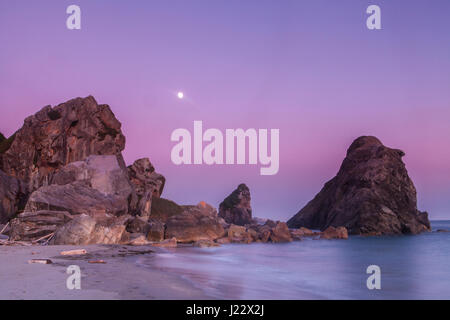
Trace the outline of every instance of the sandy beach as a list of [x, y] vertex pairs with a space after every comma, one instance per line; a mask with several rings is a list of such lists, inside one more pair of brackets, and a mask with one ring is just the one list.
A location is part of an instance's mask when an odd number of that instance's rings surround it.
[[[134, 262], [136, 257], [145, 254], [147, 259], [156, 253], [164, 251], [164, 249], [144, 246], [140, 247], [96, 245], [92, 246], [0, 246], [0, 299], [10, 300], [25, 299], [62, 299], [66, 300], [95, 299], [209, 299], [206, 295], [187, 281], [177, 275], [168, 273], [161, 270], [154, 270], [137, 266]], [[81, 289], [68, 290], [66, 283], [67, 279], [70, 275], [66, 273], [67, 267], [71, 265], [78, 265], [81, 270]], [[89, 254], [78, 256], [64, 256], [59, 253], [67, 250], [82, 249], [86, 249]], [[27, 262], [32, 259], [50, 259], [53, 264], [31, 264]], [[93, 264], [88, 261], [105, 260], [106, 264]]]

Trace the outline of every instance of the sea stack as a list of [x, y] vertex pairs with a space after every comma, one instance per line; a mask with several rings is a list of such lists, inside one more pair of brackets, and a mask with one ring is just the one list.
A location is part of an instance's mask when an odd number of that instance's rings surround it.
[[412, 181], [401, 158], [406, 154], [402, 150], [387, 148], [374, 136], [363, 136], [356, 139], [351, 145], [337, 175], [325, 184], [321, 191], [302, 209], [288, 221], [288, 227], [293, 228], [305, 227], [307, 228], [324, 230], [331, 226], [336, 227], [345, 226], [351, 234], [372, 235], [415, 234], [431, 230], [427, 212], [422, 212], [417, 209], [417, 203], [416, 190]]
[[237, 189], [232, 192], [219, 206], [219, 216], [223, 218], [226, 223], [238, 225], [242, 226], [252, 223], [252, 215], [250, 189], [244, 184], [240, 184]]

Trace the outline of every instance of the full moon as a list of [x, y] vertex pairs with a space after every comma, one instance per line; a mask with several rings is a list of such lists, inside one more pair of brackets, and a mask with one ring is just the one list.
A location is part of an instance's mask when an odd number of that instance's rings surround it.
[[177, 95], [179, 99], [183, 99], [184, 95], [184, 93], [180, 91], [180, 92], [177, 93]]

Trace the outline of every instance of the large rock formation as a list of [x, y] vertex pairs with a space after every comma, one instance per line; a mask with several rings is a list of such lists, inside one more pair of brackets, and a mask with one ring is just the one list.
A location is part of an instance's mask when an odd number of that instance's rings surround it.
[[418, 211], [416, 203], [416, 190], [408, 174], [402, 159], [404, 155], [403, 151], [386, 147], [375, 137], [364, 136], [355, 140], [348, 149], [347, 154], [336, 177], [326, 183], [322, 190], [298, 213], [288, 221], [288, 227], [293, 228], [303, 227], [324, 230], [331, 226], [336, 227], [344, 226], [352, 234], [378, 235], [383, 234], [415, 234], [431, 229], [427, 213]]
[[[125, 138], [121, 131], [121, 125], [107, 105], [98, 105], [93, 96], [85, 98], [77, 98], [54, 107], [46, 106], [34, 115], [25, 119], [23, 127], [16, 132], [6, 150], [3, 151], [0, 165], [7, 174], [20, 179], [28, 183], [33, 191], [46, 184], [47, 176], [68, 164], [72, 162], [83, 160], [90, 155], [117, 155], [121, 158], [121, 152], [125, 146]], [[126, 167], [122, 159], [121, 159], [121, 166]]]
[[18, 212], [18, 210], [23, 208], [25, 204], [27, 194], [28, 194], [26, 186], [23, 182], [13, 177], [8, 176], [4, 172], [0, 170], [0, 224], [5, 223]]
[[248, 224], [252, 223], [252, 215], [250, 189], [244, 184], [240, 184], [237, 189], [232, 192], [219, 206], [219, 216], [221, 217], [228, 223], [242, 226]]
[[165, 182], [165, 177], [160, 174], [156, 173], [153, 166], [148, 158], [144, 158], [135, 161], [132, 165], [128, 167], [128, 172], [131, 182], [135, 189], [138, 199], [138, 204], [137, 211], [140, 216], [148, 219], [151, 213], [152, 199], [155, 198], [160, 198], [164, 188]]
[[[80, 233], [80, 229], [90, 232], [107, 232], [108, 230], [125, 231], [125, 226], [121, 228], [110, 228], [118, 225], [116, 217], [128, 216], [135, 196], [133, 187], [129, 181], [126, 170], [121, 166], [117, 156], [89, 156], [83, 161], [72, 162], [58, 171], [49, 175], [48, 180], [49, 185], [41, 187], [32, 193], [25, 207], [25, 212], [19, 215], [12, 223], [12, 232], [17, 240], [28, 239], [34, 240], [39, 236], [36, 231], [36, 227], [30, 228], [25, 228], [20, 225], [30, 220], [31, 213], [45, 211], [45, 215], [40, 214], [33, 216], [33, 222], [43, 230], [54, 231], [54, 225], [59, 226], [52, 220], [46, 218], [50, 212], [66, 212], [70, 215], [76, 217], [84, 214], [92, 219], [83, 218], [82, 224], [79, 220], [71, 221], [71, 226], [65, 227], [66, 233], [63, 237], [59, 232], [58, 244], [62, 244], [64, 239], [69, 239], [67, 233]], [[92, 243], [97, 240], [101, 243], [110, 243], [111, 239], [118, 239], [114, 237], [86, 234], [83, 237], [79, 236], [80, 243], [84, 243], [86, 237]], [[75, 236], [71, 237], [69, 243], [74, 245]], [[79, 226], [90, 226], [83, 229]], [[77, 231], [71, 232], [72, 227]]]

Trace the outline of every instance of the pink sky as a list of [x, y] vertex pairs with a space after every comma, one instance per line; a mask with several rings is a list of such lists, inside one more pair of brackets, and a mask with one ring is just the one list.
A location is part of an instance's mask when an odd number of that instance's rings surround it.
[[[241, 182], [247, 183], [252, 192], [254, 215], [285, 220], [294, 214], [321, 189], [324, 183], [335, 175], [350, 143], [359, 135], [376, 135], [384, 144], [406, 151], [405, 162], [418, 191], [420, 209], [429, 211], [432, 219], [450, 218], [450, 44], [448, 40], [450, 3], [445, 1], [379, 1], [383, 14], [383, 31], [370, 31], [365, 28], [365, 9], [370, 1], [268, 1], [139, 1], [80, 1], [76, 2], [82, 9], [82, 31], [70, 31], [65, 28], [65, 9], [72, 1], [41, 1], [34, 3], [3, 1], [0, 5], [0, 106], [1, 110], [0, 131], [9, 136], [22, 125], [23, 119], [48, 104], [55, 105], [75, 97], [93, 95], [99, 103], [109, 104], [122, 124], [128, 142], [124, 155], [128, 164], [140, 157], [149, 157], [159, 172], [168, 177], [164, 196], [180, 203], [196, 203], [203, 200], [217, 206]], [[170, 135], [177, 127], [192, 130], [194, 120], [202, 120], [205, 128], [280, 128], [280, 172], [275, 176], [259, 176], [259, 166], [174, 166], [170, 160]], [[177, 99], [176, 94], [180, 90], [185, 93], [185, 100]]]

